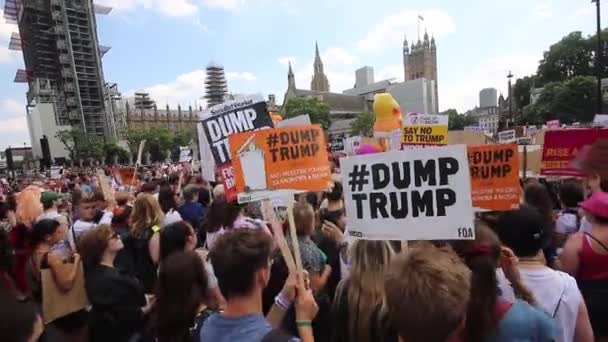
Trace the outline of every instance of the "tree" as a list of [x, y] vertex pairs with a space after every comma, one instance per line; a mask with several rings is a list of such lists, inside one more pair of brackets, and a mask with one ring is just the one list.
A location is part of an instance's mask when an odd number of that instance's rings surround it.
[[114, 164], [114, 158], [117, 157], [119, 163], [125, 164], [129, 162], [129, 152], [117, 144], [115, 143], [108, 143], [103, 145], [105, 164]]
[[584, 38], [579, 30], [571, 33], [563, 38], [558, 42], [550, 47], [549, 51], [544, 52], [544, 58], [540, 62], [537, 72], [539, 79], [543, 85], [552, 82], [557, 82], [564, 81], [579, 75], [593, 75], [594, 55], [588, 38]]
[[458, 113], [456, 109], [449, 109], [440, 114], [448, 115], [449, 119], [448, 126], [449, 130], [463, 130], [467, 126], [474, 125], [478, 123], [476, 118], [461, 114]]
[[351, 124], [351, 135], [355, 136], [357, 135], [370, 137], [373, 136], [373, 128], [375, 121], [375, 114], [370, 112], [364, 112], [359, 114], [356, 118]]
[[125, 134], [125, 138], [130, 154], [134, 161], [136, 157], [137, 159], [137, 155], [139, 148], [140, 142], [146, 139], [147, 133], [145, 130], [133, 128], [129, 128]]
[[157, 162], [166, 160], [167, 155], [167, 150], [172, 147], [173, 141], [173, 137], [171, 133], [167, 128], [163, 128], [153, 127], [146, 131], [145, 130], [146, 146], [145, 150], [148, 151], [151, 155], [152, 162]]
[[329, 106], [315, 97], [311, 97], [307, 98], [303, 97], [290, 98], [286, 104], [284, 120], [304, 114], [309, 114], [312, 124], [320, 124], [324, 130], [328, 129], [331, 123]]
[[70, 159], [74, 161], [76, 157], [75, 153], [76, 151], [76, 139], [74, 139], [74, 131], [72, 130], [61, 130], [56, 132], [55, 137], [57, 139], [64, 145], [66, 150], [68, 151]]
[[578, 76], [564, 82], [552, 82], [545, 85], [542, 92], [537, 101], [534, 105], [527, 106], [524, 110], [524, 118], [531, 123], [541, 124], [547, 121], [556, 119], [568, 124], [575, 122], [588, 122], [592, 121], [595, 114], [595, 105], [597, 97], [596, 89], [597, 81], [593, 76]]

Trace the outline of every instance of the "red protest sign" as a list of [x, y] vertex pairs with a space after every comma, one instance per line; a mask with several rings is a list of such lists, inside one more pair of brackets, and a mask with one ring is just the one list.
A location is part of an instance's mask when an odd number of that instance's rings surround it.
[[608, 138], [608, 129], [599, 129], [594, 128], [590, 129], [551, 130], [545, 132], [542, 160], [541, 174], [551, 176], [582, 176], [580, 171], [572, 167], [571, 162], [575, 159], [577, 155], [584, 147], [592, 144], [599, 138]]

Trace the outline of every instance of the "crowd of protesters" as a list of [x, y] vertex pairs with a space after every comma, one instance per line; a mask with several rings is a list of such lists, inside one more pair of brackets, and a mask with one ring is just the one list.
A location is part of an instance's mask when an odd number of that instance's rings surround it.
[[[475, 223], [475, 241], [410, 241], [406, 251], [402, 242], [353, 240], [349, 236], [340, 176], [326, 193], [303, 193], [294, 198], [293, 214], [303, 272], [291, 272], [275, 241], [273, 229], [255, 204], [243, 206], [226, 201], [223, 186], [161, 165], [144, 169], [137, 188], [114, 186], [110, 195], [100, 183], [112, 177], [99, 179], [93, 170], [64, 170], [59, 192], [42, 179], [22, 180], [5, 189], [0, 207], [0, 341], [120, 341], [165, 342], [190, 341], [234, 342], [285, 341], [423, 342], [540, 341], [579, 342], [606, 341], [608, 337], [608, 192], [608, 141], [598, 141], [580, 166], [586, 177], [553, 182], [524, 180], [521, 206], [514, 211], [479, 213]], [[288, 223], [281, 224], [293, 252]]]

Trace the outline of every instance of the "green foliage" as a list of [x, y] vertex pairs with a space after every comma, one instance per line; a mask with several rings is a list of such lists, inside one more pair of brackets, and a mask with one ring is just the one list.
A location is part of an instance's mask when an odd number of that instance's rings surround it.
[[578, 76], [563, 82], [554, 82], [546, 84], [536, 104], [525, 107], [523, 115], [524, 119], [530, 123], [541, 124], [549, 120], [559, 119], [562, 123], [584, 122], [588, 122], [592, 121], [595, 114], [597, 95], [596, 88], [597, 82], [595, 78], [591, 76]]
[[285, 112], [284, 119], [292, 118], [301, 115], [306, 114], [310, 115], [310, 119], [313, 124], [320, 124], [324, 130], [328, 129], [331, 123], [329, 106], [315, 97], [311, 97], [307, 98], [303, 97], [298, 97], [289, 99], [285, 107]]
[[549, 51], [544, 52], [544, 58], [540, 62], [537, 73], [542, 86], [551, 82], [559, 82], [567, 80], [578, 75], [593, 75], [594, 71], [594, 46], [589, 37], [585, 38], [579, 30], [571, 33], [563, 38], [558, 42], [550, 47]]
[[115, 143], [106, 143], [103, 147], [105, 162], [107, 164], [114, 164], [114, 158], [118, 156], [118, 163], [125, 164], [129, 162], [129, 152], [117, 144]]
[[373, 136], [373, 128], [375, 121], [375, 117], [374, 113], [369, 112], [365, 112], [359, 114], [356, 118], [351, 124], [351, 136], [365, 136], [369, 137]]
[[165, 161], [168, 156], [167, 151], [171, 150], [171, 157], [175, 157], [179, 152], [179, 146], [186, 146], [190, 145], [194, 137], [194, 132], [191, 130], [184, 130], [173, 133], [166, 128], [153, 127], [146, 129], [131, 129], [127, 131], [125, 137], [131, 156], [136, 159], [141, 140], [146, 140], [144, 151], [150, 153], [152, 162]]
[[458, 113], [456, 109], [448, 109], [440, 114], [449, 115], [449, 119], [448, 130], [463, 130], [464, 127], [477, 124], [477, 120], [475, 118], [464, 115]]

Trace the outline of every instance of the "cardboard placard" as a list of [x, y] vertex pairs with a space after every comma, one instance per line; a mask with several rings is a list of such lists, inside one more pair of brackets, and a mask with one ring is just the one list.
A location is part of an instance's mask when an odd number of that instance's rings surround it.
[[233, 134], [257, 130], [264, 128], [273, 128], [274, 126], [272, 119], [267, 110], [266, 102], [253, 98], [250, 99], [230, 101], [213, 107], [203, 114], [202, 124], [205, 131], [214, 160], [217, 165], [221, 165], [230, 162], [232, 158], [228, 144], [228, 137]]
[[490, 145], [472, 146], [468, 147], [468, 156], [472, 190], [472, 199], [474, 207], [488, 210], [505, 211], [515, 209], [519, 206], [521, 191], [519, 180], [519, 158], [518, 145], [514, 144], [501, 144], [499, 145]]
[[50, 171], [50, 178], [54, 180], [58, 180], [62, 178], [62, 169], [64, 169], [60, 166], [51, 166]]
[[608, 127], [608, 114], [596, 114], [593, 121], [593, 126], [598, 127]]
[[230, 148], [233, 155], [234, 174], [237, 192], [241, 193], [245, 191], [285, 189], [315, 191], [327, 190], [331, 181], [331, 170], [323, 131], [319, 124], [276, 129], [263, 130], [238, 134], [230, 136]]
[[589, 128], [589, 129], [550, 130], [545, 132], [542, 159], [541, 174], [549, 176], [583, 176], [580, 171], [572, 167], [571, 162], [575, 159], [578, 152], [586, 146], [593, 144], [599, 138], [608, 138], [608, 129]]
[[296, 126], [306, 125], [310, 125], [311, 123], [310, 118], [308, 114], [304, 114], [291, 118], [282, 120], [277, 123], [275, 127], [278, 128], [282, 128]]
[[446, 145], [448, 140], [448, 126], [417, 125], [419, 126], [407, 126], [403, 128], [402, 140], [401, 141], [403, 145]]
[[179, 162], [190, 162], [193, 160], [192, 151], [193, 150], [186, 146], [180, 146], [180, 149]]
[[515, 141], [516, 139], [516, 131], [514, 130], [506, 130], [508, 131], [503, 131], [498, 133], [498, 141], [501, 143], [511, 143]]
[[127, 167], [123, 168], [115, 168], [113, 171], [114, 177], [117, 183], [124, 186], [134, 186], [137, 184], [135, 168], [130, 167]]
[[417, 126], [422, 125], [427, 126], [431, 125], [440, 126], [448, 126], [449, 122], [449, 115], [430, 114], [412, 113], [408, 113], [404, 115], [404, 126]]
[[471, 187], [466, 149], [464, 145], [442, 147], [416, 148], [405, 151], [395, 151], [361, 156], [341, 158], [341, 163], [345, 196], [345, 202], [349, 234], [355, 238], [373, 240], [423, 240], [474, 239], [474, 214], [471, 197]]

